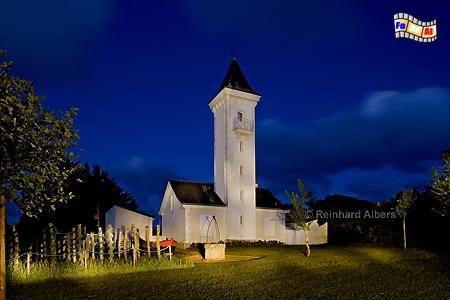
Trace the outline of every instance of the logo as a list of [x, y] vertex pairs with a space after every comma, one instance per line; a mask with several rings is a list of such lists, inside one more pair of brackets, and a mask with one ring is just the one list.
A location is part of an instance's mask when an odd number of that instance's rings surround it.
[[399, 13], [394, 15], [394, 20], [395, 38], [408, 38], [420, 42], [434, 42], [437, 38], [437, 31], [436, 20], [428, 22], [424, 22], [408, 14], [404, 13]]

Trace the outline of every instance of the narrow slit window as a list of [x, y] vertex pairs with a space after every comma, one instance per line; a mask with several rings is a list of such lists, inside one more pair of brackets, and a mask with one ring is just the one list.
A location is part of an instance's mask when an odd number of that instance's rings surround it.
[[240, 200], [243, 201], [244, 201], [244, 192], [242, 189], [240, 192]]
[[240, 175], [243, 176], [243, 171], [244, 173], [243, 167], [241, 164], [240, 169]]
[[242, 122], [244, 118], [244, 114], [241, 112], [237, 112], [237, 118], [239, 122]]
[[244, 144], [243, 141], [240, 141], [240, 147], [239, 145], [240, 149], [240, 152], [243, 152], [244, 148]]
[[243, 220], [244, 216], [242, 214], [240, 217], [240, 225], [243, 225]]

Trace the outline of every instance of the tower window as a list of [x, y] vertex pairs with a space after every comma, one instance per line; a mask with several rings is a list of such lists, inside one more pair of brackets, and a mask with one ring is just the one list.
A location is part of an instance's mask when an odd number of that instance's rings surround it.
[[174, 196], [172, 195], [170, 195], [170, 210], [173, 211], [174, 201]]
[[242, 189], [240, 192], [240, 200], [243, 201], [244, 201], [244, 192]]
[[243, 112], [237, 112], [237, 120], [240, 122], [242, 122], [244, 118], [244, 116]]
[[240, 217], [240, 225], [243, 225], [243, 220], [244, 216], [242, 214]]
[[240, 152], [243, 152], [244, 148], [244, 146], [243, 141], [240, 141], [240, 147], [239, 145], [240, 149]]
[[241, 164], [240, 169], [240, 175], [243, 176], [243, 171], [244, 173], [243, 168], [243, 167]]

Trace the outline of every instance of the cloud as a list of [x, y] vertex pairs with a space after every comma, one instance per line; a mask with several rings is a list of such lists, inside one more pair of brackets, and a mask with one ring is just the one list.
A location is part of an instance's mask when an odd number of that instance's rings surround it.
[[295, 125], [287, 125], [272, 119], [258, 123], [257, 150], [258, 175], [271, 185], [276, 186], [292, 187], [297, 178], [302, 178], [320, 194], [337, 186], [344, 177], [358, 179], [357, 173], [380, 183], [379, 192], [362, 191], [356, 184], [343, 186], [339, 190], [366, 196], [372, 198], [387, 197], [393, 189], [385, 187], [395, 178], [394, 186], [398, 188], [418, 182], [416, 174], [427, 174], [432, 163], [438, 159], [439, 152], [448, 146], [448, 129], [450, 125], [450, 90], [442, 88], [424, 88], [409, 92], [389, 91], [374, 92], [362, 100], [358, 106], [348, 109], [343, 109], [326, 118], [322, 118], [303, 127]]

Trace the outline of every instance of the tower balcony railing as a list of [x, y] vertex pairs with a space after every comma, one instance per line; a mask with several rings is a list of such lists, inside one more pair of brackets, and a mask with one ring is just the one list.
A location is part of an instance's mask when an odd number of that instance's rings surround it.
[[233, 130], [236, 132], [245, 134], [249, 134], [253, 133], [254, 129], [254, 124], [252, 120], [246, 119], [241, 119], [235, 118], [233, 124]]

